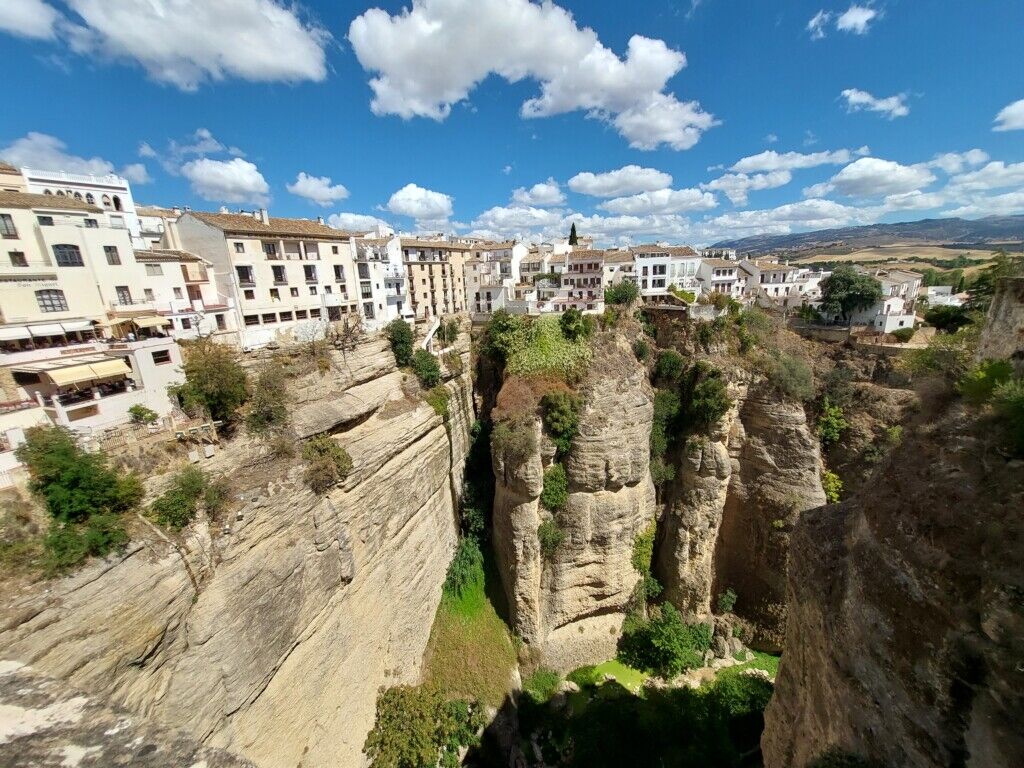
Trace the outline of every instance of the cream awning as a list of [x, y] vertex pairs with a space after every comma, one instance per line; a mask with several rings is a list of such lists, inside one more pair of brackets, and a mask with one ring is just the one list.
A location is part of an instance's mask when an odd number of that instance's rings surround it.
[[90, 381], [97, 378], [91, 365], [79, 365], [69, 367], [49, 370], [44, 373], [58, 386], [65, 386]]
[[157, 316], [142, 316], [140, 317], [132, 318], [131, 322], [135, 324], [139, 328], [145, 328], [164, 327], [171, 324], [169, 319]]
[[132, 370], [123, 359], [118, 358], [92, 364], [89, 366], [95, 374], [95, 378], [104, 378], [121, 375], [128, 376], [132, 375]]
[[34, 337], [47, 336], [62, 336], [65, 332], [60, 323], [45, 323], [43, 324], [31, 325], [27, 327]]
[[87, 320], [73, 320], [69, 321], [62, 321], [60, 324], [65, 332], [90, 331], [95, 329], [92, 322]]
[[120, 376], [131, 376], [133, 370], [122, 358], [108, 358], [98, 355], [77, 358], [79, 363], [72, 365], [62, 364], [58, 361], [48, 361], [23, 365], [13, 369], [15, 371], [45, 375], [57, 386], [64, 386]]
[[31, 338], [31, 334], [26, 326], [0, 326], [0, 340], [18, 340]]

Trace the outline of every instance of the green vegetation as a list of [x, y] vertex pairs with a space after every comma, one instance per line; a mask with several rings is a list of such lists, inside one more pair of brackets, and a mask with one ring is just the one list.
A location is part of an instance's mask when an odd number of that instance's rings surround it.
[[946, 380], [949, 384], [954, 385], [966, 375], [973, 367], [980, 333], [979, 325], [973, 323], [961, 328], [955, 333], [937, 334], [929, 340], [927, 347], [910, 351], [902, 360], [902, 364], [912, 376], [936, 376]]
[[537, 285], [540, 281], [553, 281], [558, 282], [560, 278], [559, 273], [549, 272], [544, 273], [536, 273], [531, 278], [533, 285]]
[[543, 558], [547, 560], [551, 560], [565, 539], [565, 533], [558, 525], [554, 519], [546, 519], [538, 527], [538, 537]]
[[488, 354], [504, 364], [517, 352], [525, 347], [528, 343], [528, 324], [526, 318], [521, 315], [512, 315], [507, 310], [499, 309], [494, 312], [485, 330], [485, 349]]
[[568, 243], [570, 246], [574, 246], [578, 245], [578, 236], [575, 222], [571, 223], [571, 227], [568, 239]]
[[549, 375], [569, 381], [576, 379], [584, 373], [591, 360], [591, 351], [583, 334], [571, 341], [564, 335], [559, 318], [544, 316], [534, 320], [520, 332], [516, 332], [511, 338], [502, 340], [502, 345], [510, 350], [506, 366], [507, 373], [522, 376]]
[[843, 483], [837, 474], [827, 469], [822, 472], [822, 484], [828, 503], [835, 503], [840, 500], [843, 487]]
[[461, 748], [479, 744], [477, 733], [486, 721], [480, 706], [463, 701], [447, 701], [437, 690], [424, 686], [417, 687], [400, 686], [384, 690], [378, 697], [375, 723], [364, 744], [363, 750], [369, 759], [371, 768], [456, 768], [459, 764], [459, 752]]
[[413, 352], [414, 335], [411, 325], [402, 319], [395, 319], [385, 327], [385, 333], [389, 341], [398, 367], [405, 367], [411, 364]]
[[528, 420], [521, 419], [499, 421], [494, 427], [490, 436], [492, 450], [504, 461], [514, 465], [523, 464], [537, 449], [533, 425]]
[[981, 405], [989, 401], [998, 386], [1007, 382], [1013, 377], [1014, 369], [1009, 360], [983, 360], [962, 377], [956, 384], [956, 389], [963, 398], [974, 405]]
[[592, 327], [588, 325], [583, 314], [580, 310], [573, 307], [566, 310], [559, 319], [559, 326], [563, 337], [570, 342], [585, 338], [590, 335]]
[[440, 343], [446, 347], [452, 344], [457, 340], [460, 328], [458, 320], [454, 318], [446, 320], [442, 320], [439, 324], [438, 330], [435, 332], [435, 336]]
[[774, 359], [769, 371], [769, 379], [779, 392], [797, 401], [808, 401], [814, 396], [814, 385], [812, 372], [808, 363], [804, 359], [780, 351]]
[[352, 471], [353, 462], [349, 454], [338, 442], [328, 435], [317, 435], [306, 442], [302, 449], [302, 456], [306, 463], [304, 478], [308, 486], [317, 494], [324, 494], [333, 486], [344, 481]]
[[821, 306], [822, 311], [839, 316], [844, 324], [849, 324], [851, 315], [869, 308], [882, 299], [882, 291], [880, 282], [872, 276], [858, 272], [849, 266], [840, 266], [835, 269], [830, 276], [821, 282], [822, 299]]
[[216, 343], [208, 338], [201, 338], [182, 345], [184, 359], [182, 368], [186, 382], [169, 388], [169, 392], [187, 413], [194, 416], [206, 415], [214, 420], [230, 423], [235, 420], [238, 410], [248, 399], [249, 391], [246, 372], [238, 362], [237, 353], [231, 346]]
[[994, 390], [992, 400], [993, 406], [1001, 427], [1008, 439], [1011, 450], [1018, 456], [1024, 456], [1024, 380], [1018, 378], [999, 385]]
[[564, 456], [569, 452], [572, 440], [578, 432], [579, 422], [579, 416], [582, 406], [581, 398], [569, 392], [561, 390], [557, 390], [544, 395], [541, 400], [544, 427], [556, 446], [560, 456]]
[[717, 369], [709, 369], [704, 372], [693, 387], [686, 413], [689, 422], [705, 429], [718, 422], [732, 406], [732, 400], [728, 397], [726, 385]]
[[554, 513], [561, 511], [565, 506], [568, 500], [568, 483], [566, 473], [562, 464], [554, 463], [545, 472], [543, 478], [543, 486], [540, 496], [540, 502], [544, 508]]
[[649, 358], [651, 349], [649, 344], [644, 338], [638, 338], [633, 345], [633, 350], [636, 357], [641, 363], [646, 363]]
[[902, 328], [892, 331], [891, 335], [896, 338], [897, 341], [901, 343], [907, 343], [912, 339], [916, 332], [915, 328]]
[[556, 672], [543, 668], [539, 668], [523, 681], [523, 691], [536, 703], [541, 704], [547, 702], [554, 696], [561, 681], [560, 675]]
[[832, 403], [827, 394], [822, 401], [822, 409], [816, 427], [822, 446], [827, 448], [836, 443], [842, 435], [850, 426], [844, 415], [843, 408]]
[[668, 390], [659, 390], [655, 393], [652, 425], [650, 437], [651, 472], [653, 481], [658, 488], [675, 477], [675, 468], [664, 460], [674, 433], [674, 425], [681, 411], [680, 395]]
[[448, 421], [450, 417], [450, 393], [443, 385], [438, 385], [428, 391], [424, 398], [431, 406], [444, 422]]
[[101, 452], [90, 453], [81, 449], [69, 431], [59, 427], [33, 427], [26, 431], [26, 441], [16, 449], [16, 457], [29, 468], [29, 490], [44, 503], [53, 521], [44, 541], [47, 567], [54, 571], [75, 565], [91, 556], [103, 556], [127, 543], [128, 537], [121, 525], [121, 515], [135, 508], [143, 497], [142, 484], [134, 474], [122, 474], [110, 468], [105, 454]]
[[435, 387], [440, 383], [441, 373], [439, 364], [436, 358], [429, 352], [423, 349], [418, 349], [412, 356], [411, 366], [420, 383], [423, 388], [428, 389]]
[[173, 476], [166, 490], [150, 504], [150, 515], [158, 524], [176, 531], [183, 528], [195, 519], [200, 501], [208, 487], [208, 481], [204, 472], [197, 467], [187, 466]]
[[993, 261], [986, 269], [979, 274], [969, 288], [969, 298], [965, 308], [969, 311], [983, 313], [987, 313], [993, 297], [996, 284], [1000, 278], [1024, 275], [1024, 256], [1010, 255], [1004, 250], [1000, 250], [995, 253]]
[[830, 749], [809, 763], [807, 768], [884, 768], [883, 764], [835, 747]]
[[718, 594], [717, 603], [718, 612], [723, 614], [732, 612], [736, 604], [738, 597], [737, 593], [730, 587]]
[[489, 422], [474, 421], [470, 429], [470, 443], [466, 461], [460, 508], [460, 531], [463, 537], [471, 537], [481, 542], [486, 540], [489, 523], [490, 509], [494, 494], [494, 477], [491, 465], [491, 451], [490, 442], [491, 428]]
[[649, 619], [645, 620], [637, 616], [627, 617], [619, 644], [619, 660], [632, 667], [644, 670], [666, 679], [672, 679], [686, 670], [702, 667], [704, 654], [711, 646], [711, 628], [705, 624], [686, 625], [678, 611], [670, 602], [651, 608]]
[[660, 352], [655, 368], [655, 376], [660, 385], [664, 386], [666, 385], [670, 386], [678, 383], [683, 373], [685, 367], [685, 363], [684, 359], [680, 353], [671, 349]]
[[639, 288], [634, 281], [624, 280], [605, 289], [605, 303], [616, 305], [630, 305], [639, 298], [640, 292]]
[[465, 536], [460, 538], [455, 555], [449, 567], [443, 589], [444, 594], [457, 600], [463, 600], [472, 594], [483, 595], [482, 591], [484, 575], [483, 555], [476, 537]]
[[654, 547], [657, 530], [657, 522], [652, 520], [645, 529], [638, 533], [634, 541], [631, 559], [632, 566], [641, 576], [641, 580], [638, 585], [638, 589], [645, 602], [649, 601], [657, 597], [662, 592], [662, 586], [653, 575], [652, 566]]
[[283, 367], [275, 361], [270, 361], [260, 369], [249, 404], [249, 409], [245, 419], [246, 426], [251, 433], [265, 436], [279, 431], [287, 425], [289, 416], [286, 404], [288, 393], [286, 384], [287, 378]]
[[971, 316], [964, 307], [959, 307], [942, 305], [930, 308], [925, 314], [925, 321], [942, 333], [953, 333], [972, 322]]
[[159, 418], [156, 412], [140, 404], [136, 404], [127, 409], [132, 423], [137, 424], [152, 424]]
[[696, 300], [696, 295], [689, 291], [684, 290], [672, 285], [668, 289], [671, 294], [688, 304], [693, 304]]

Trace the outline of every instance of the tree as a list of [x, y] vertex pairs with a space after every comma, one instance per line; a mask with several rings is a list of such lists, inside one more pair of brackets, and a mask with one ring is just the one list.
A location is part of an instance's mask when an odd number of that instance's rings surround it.
[[412, 355], [412, 366], [413, 370], [420, 382], [421, 386], [427, 389], [435, 387], [440, 381], [440, 366], [436, 358], [429, 352], [423, 349], [419, 349]]
[[685, 361], [681, 354], [674, 350], [670, 349], [663, 351], [659, 356], [655, 368], [655, 375], [659, 382], [663, 383], [674, 384], [679, 381], [683, 373], [685, 366]]
[[572, 307], [565, 311], [559, 320], [559, 325], [563, 336], [570, 341], [575, 341], [587, 335], [587, 331], [583, 314], [579, 309]]
[[272, 360], [263, 366], [258, 374], [245, 423], [250, 432], [257, 435], [266, 435], [279, 430], [288, 423], [289, 418], [286, 402], [287, 398], [286, 375], [279, 362]]
[[571, 442], [578, 432], [580, 410], [582, 404], [579, 397], [564, 391], [556, 391], [545, 394], [541, 400], [544, 427], [555, 443], [559, 454], [563, 455], [567, 454], [571, 446]]
[[882, 299], [882, 290], [880, 282], [872, 276], [858, 272], [849, 266], [840, 266], [835, 269], [832, 274], [821, 283], [822, 298], [821, 309], [830, 314], [839, 316], [848, 326], [852, 314], [869, 308]]
[[943, 333], [954, 333], [960, 328], [972, 322], [971, 318], [966, 310], [962, 307], [940, 305], [929, 309], [925, 314], [925, 321]]
[[191, 415], [206, 414], [212, 419], [230, 423], [236, 418], [238, 409], [248, 399], [249, 391], [246, 372], [238, 362], [237, 353], [229, 346], [217, 343], [208, 338], [201, 338], [183, 346], [184, 354], [183, 372], [186, 379], [185, 383], [168, 389], [170, 393], [177, 398], [182, 408]]
[[491, 355], [497, 358], [503, 363], [507, 363], [514, 353], [520, 349], [527, 343], [528, 335], [528, 329], [525, 318], [521, 315], [513, 315], [503, 308], [494, 312], [486, 329], [487, 347]]
[[330, 488], [346, 479], [353, 469], [353, 461], [347, 451], [333, 438], [324, 434], [313, 437], [303, 445], [302, 456], [306, 463], [304, 478], [308, 486], [316, 493], [323, 494]]
[[1000, 278], [1024, 275], [1024, 256], [1011, 256], [1004, 249], [995, 252], [991, 265], [979, 274], [969, 289], [969, 297], [965, 306], [966, 310], [987, 313], [993, 297], [996, 284]]
[[607, 304], [630, 305], [640, 296], [640, 289], [634, 281], [630, 280], [623, 280], [622, 282], [608, 287], [605, 291], [605, 300]]
[[578, 238], [575, 221], [571, 225], [569, 237], [569, 245], [574, 246], [578, 245]]
[[394, 320], [386, 326], [385, 333], [391, 345], [397, 366], [402, 367], [408, 366], [412, 362], [414, 336], [411, 326], [405, 321], [399, 318]]

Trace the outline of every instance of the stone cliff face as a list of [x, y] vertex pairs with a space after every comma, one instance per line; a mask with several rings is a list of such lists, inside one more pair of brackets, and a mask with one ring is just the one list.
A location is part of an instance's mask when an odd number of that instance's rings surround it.
[[255, 446], [235, 446], [215, 457], [208, 469], [230, 473], [241, 496], [238, 517], [224, 530], [200, 523], [177, 550], [157, 539], [134, 543], [122, 558], [96, 564], [41, 591], [7, 598], [0, 638], [3, 654], [156, 721], [186, 731], [201, 742], [250, 757], [261, 767], [361, 765], [361, 745], [373, 721], [378, 686], [417, 682], [421, 660], [457, 536], [455, 503], [472, 415], [467, 379], [450, 382], [452, 418], [449, 432], [428, 404], [403, 394], [403, 382], [383, 341], [370, 341], [334, 361], [334, 369], [299, 392], [293, 409], [295, 429], [303, 436], [324, 432], [335, 433], [355, 461], [345, 484], [318, 498], [303, 485], [300, 466], [285, 469]]
[[800, 768], [833, 746], [892, 766], [1004, 768], [1024, 764], [1024, 734], [1020, 727], [1024, 703], [1024, 567], [1024, 466], [992, 452], [987, 445], [990, 428], [956, 408], [939, 415], [939, 427], [905, 441], [868, 485], [849, 501], [804, 513], [797, 524], [792, 539], [787, 596], [789, 615], [784, 652], [774, 696], [768, 708], [762, 746], [767, 768]]
[[665, 491], [665, 510], [656, 565], [668, 598], [685, 613], [701, 620], [709, 617], [716, 596], [729, 587], [738, 594], [735, 613], [750, 622], [753, 633], [750, 644], [766, 650], [778, 650], [785, 625], [784, 603], [789, 531], [800, 512], [826, 502], [820, 482], [820, 448], [801, 405], [786, 400], [763, 385], [739, 383], [729, 389], [735, 406], [704, 436], [692, 436], [681, 450], [676, 479]]
[[544, 665], [561, 671], [613, 657], [626, 605], [639, 578], [630, 561], [635, 536], [655, 517], [654, 491], [649, 472], [649, 437], [652, 415], [652, 392], [643, 369], [637, 363], [626, 340], [617, 337], [597, 345], [594, 362], [579, 389], [584, 402], [578, 435], [574, 440], [565, 465], [570, 494], [566, 508], [557, 515], [557, 523], [567, 536], [550, 561], [542, 557], [537, 532], [544, 515], [539, 503], [544, 471], [554, 457], [554, 447], [542, 436], [539, 419], [534, 426], [538, 450], [524, 462], [514, 467], [494, 456], [496, 487], [493, 514], [494, 547], [505, 587], [514, 631], [542, 656]]

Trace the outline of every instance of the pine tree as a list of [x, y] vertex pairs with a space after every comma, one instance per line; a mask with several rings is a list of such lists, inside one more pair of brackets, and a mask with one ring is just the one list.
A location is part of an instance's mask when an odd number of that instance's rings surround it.
[[576, 226], [574, 221], [571, 226], [569, 237], [569, 245], [574, 246], [578, 245], [578, 239]]

